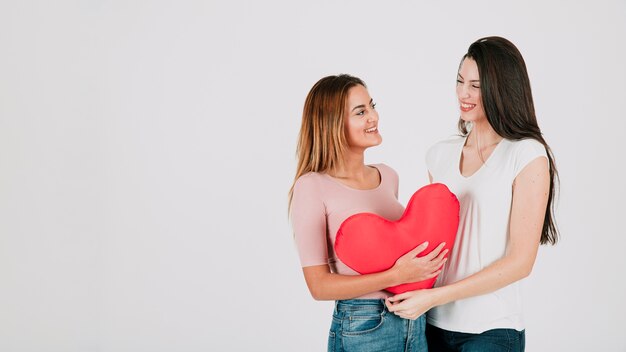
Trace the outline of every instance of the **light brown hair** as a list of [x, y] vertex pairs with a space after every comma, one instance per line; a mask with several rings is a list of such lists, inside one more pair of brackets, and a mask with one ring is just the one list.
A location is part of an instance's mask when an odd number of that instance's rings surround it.
[[342, 165], [347, 143], [344, 128], [344, 112], [349, 90], [353, 87], [359, 85], [366, 87], [365, 83], [359, 78], [345, 74], [323, 77], [314, 85], [307, 95], [304, 106], [301, 125], [296, 152], [297, 160], [297, 166], [294, 180], [289, 192], [289, 209], [291, 205], [294, 186], [299, 177], [309, 172], [325, 172], [335, 170]]

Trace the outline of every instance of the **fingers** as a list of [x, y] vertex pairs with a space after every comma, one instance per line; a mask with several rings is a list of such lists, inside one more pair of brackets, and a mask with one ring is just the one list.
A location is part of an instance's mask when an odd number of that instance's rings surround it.
[[405, 307], [406, 304], [399, 303], [395, 304], [390, 304], [386, 303], [388, 310], [398, 316], [404, 319], [408, 319], [413, 320], [417, 319], [422, 314], [421, 311], [414, 308], [409, 307]]
[[415, 248], [404, 255], [403, 256], [403, 257], [407, 257], [411, 259], [415, 258], [418, 254], [424, 251], [428, 247], [429, 243], [429, 242], [426, 241], [416, 247]]
[[426, 280], [429, 279], [436, 277], [442, 272], [442, 269], [438, 269], [440, 270], [437, 270], [433, 272], [427, 276]]
[[429, 261], [441, 254], [441, 252], [446, 244], [445, 242], [442, 242], [434, 249], [429, 253], [423, 257], [421, 257]]
[[399, 303], [392, 303], [388, 298], [385, 302], [386, 306], [389, 311], [397, 314], [397, 312], [399, 309], [398, 307]]
[[389, 311], [398, 314], [404, 314], [406, 315], [411, 307], [406, 305], [408, 305], [407, 301], [398, 301], [394, 303], [390, 303], [387, 307]]
[[406, 291], [408, 292], [401, 293], [388, 298], [386, 299], [393, 303], [397, 302], [402, 301], [411, 296], [411, 292], [413, 291]]
[[444, 257], [448, 254], [449, 250], [447, 249], [443, 250], [437, 257], [438, 258], [434, 258], [438, 261], [442, 261], [447, 258]]
[[393, 307], [393, 303], [388, 299], [385, 299], [385, 304], [388, 310], [394, 312], [392, 311]]

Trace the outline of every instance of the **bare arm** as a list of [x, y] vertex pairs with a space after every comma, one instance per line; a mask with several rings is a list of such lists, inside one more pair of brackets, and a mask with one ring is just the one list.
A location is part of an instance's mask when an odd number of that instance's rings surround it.
[[415, 319], [431, 308], [457, 300], [492, 292], [528, 276], [532, 270], [538, 250], [548, 198], [550, 181], [548, 164], [545, 158], [541, 157], [528, 164], [517, 177], [514, 182], [509, 241], [505, 255], [488, 267], [464, 279], [449, 285], [428, 290], [423, 290], [404, 293], [390, 298], [387, 304], [390, 310], [404, 318]]
[[442, 251], [445, 242], [423, 257], [415, 257], [428, 247], [429, 243], [425, 242], [398, 259], [393, 267], [383, 272], [363, 275], [344, 275], [331, 273], [328, 265], [307, 266], [303, 268], [304, 276], [311, 295], [317, 300], [328, 300], [351, 299], [369, 293], [381, 290], [388, 287], [410, 282], [422, 281], [436, 276], [440, 273], [442, 265], [445, 263], [447, 250]]

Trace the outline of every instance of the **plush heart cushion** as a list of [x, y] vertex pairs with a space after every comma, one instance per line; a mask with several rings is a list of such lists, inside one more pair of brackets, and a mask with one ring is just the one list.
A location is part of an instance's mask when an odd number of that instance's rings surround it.
[[[401, 218], [396, 221], [390, 221], [372, 213], [359, 213], [351, 216], [344, 221], [338, 230], [334, 248], [339, 259], [349, 267], [361, 274], [366, 274], [384, 271], [392, 267], [397, 259], [425, 241], [429, 242], [428, 248], [417, 256], [426, 255], [442, 242], [446, 242], [445, 248], [451, 250], [454, 244], [459, 221], [459, 203], [457, 198], [444, 184], [434, 183], [421, 188], [413, 194]], [[387, 288], [392, 293], [400, 293], [408, 291], [433, 287], [436, 277], [423, 281], [403, 284]]]

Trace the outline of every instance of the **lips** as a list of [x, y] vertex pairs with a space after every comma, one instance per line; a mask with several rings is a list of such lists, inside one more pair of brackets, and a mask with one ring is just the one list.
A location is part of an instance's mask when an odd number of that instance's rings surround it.
[[475, 106], [476, 108], [476, 104], [473, 104], [462, 102], [461, 101], [460, 106], [461, 111], [466, 112], [471, 111]]
[[373, 126], [375, 127], [372, 127], [368, 129], [365, 130], [366, 133], [374, 133], [378, 132], [377, 126]]

